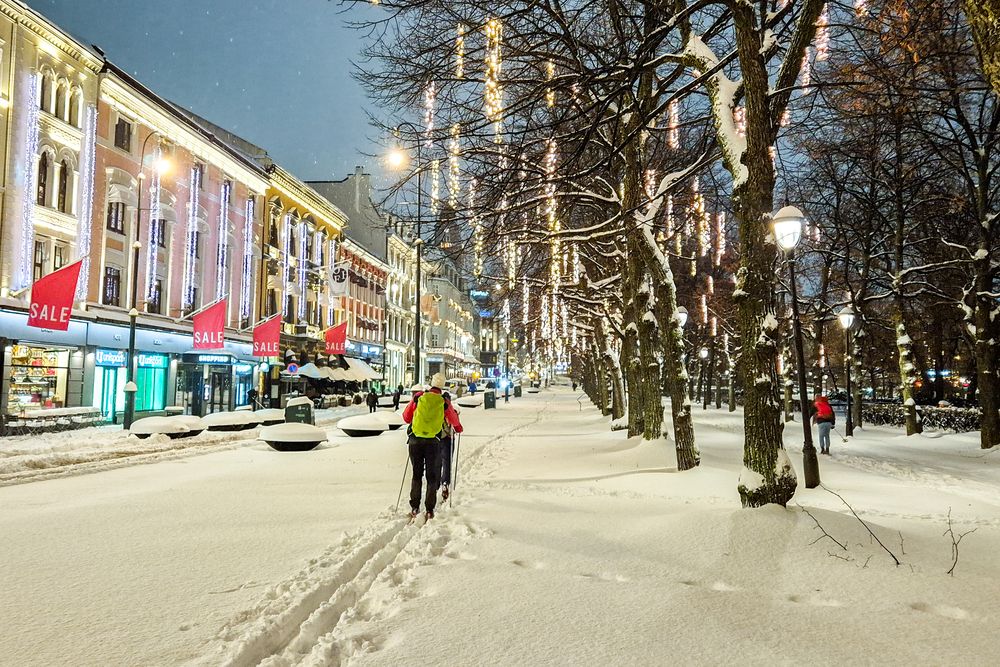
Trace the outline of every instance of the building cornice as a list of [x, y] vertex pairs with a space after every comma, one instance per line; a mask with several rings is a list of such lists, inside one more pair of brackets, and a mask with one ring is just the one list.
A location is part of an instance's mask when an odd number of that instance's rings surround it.
[[165, 103], [151, 98], [113, 71], [109, 71], [104, 75], [101, 85], [102, 97], [110, 106], [161, 134], [166, 139], [190, 152], [200, 160], [220, 168], [229, 176], [244, 184], [257, 193], [265, 193], [269, 184], [259, 166], [227, 149], [222, 142], [212, 137], [185, 117], [169, 108]]
[[52, 46], [64, 55], [82, 64], [94, 74], [100, 73], [105, 61], [101, 57], [63, 31], [40, 14], [22, 2], [6, 0], [0, 0], [0, 12]]
[[273, 164], [267, 169], [271, 187], [280, 198], [289, 200], [294, 205], [300, 208], [319, 222], [333, 229], [338, 237], [347, 225], [347, 216], [338, 208], [310, 187], [279, 165]]

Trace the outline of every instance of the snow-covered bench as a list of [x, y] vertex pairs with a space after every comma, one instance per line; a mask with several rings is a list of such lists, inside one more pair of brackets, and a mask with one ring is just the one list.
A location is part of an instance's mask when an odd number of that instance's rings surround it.
[[130, 426], [129, 433], [140, 438], [146, 438], [152, 435], [162, 434], [174, 438], [179, 438], [193, 436], [205, 431], [206, 425], [200, 417], [187, 415], [176, 415], [168, 417], [148, 417], [137, 420]]
[[275, 450], [284, 452], [293, 451], [306, 451], [311, 450], [327, 440], [326, 432], [321, 428], [309, 424], [295, 423], [283, 423], [261, 428], [258, 437]]
[[237, 431], [249, 429], [254, 427], [259, 423], [259, 419], [253, 411], [235, 411], [227, 412], [211, 413], [202, 418], [209, 431]]
[[388, 423], [371, 414], [364, 414], [345, 418], [340, 420], [337, 425], [346, 435], [353, 437], [367, 437], [376, 436], [390, 429]]
[[370, 415], [370, 416], [385, 423], [390, 430], [397, 430], [405, 424], [400, 414], [394, 411], [378, 411]]

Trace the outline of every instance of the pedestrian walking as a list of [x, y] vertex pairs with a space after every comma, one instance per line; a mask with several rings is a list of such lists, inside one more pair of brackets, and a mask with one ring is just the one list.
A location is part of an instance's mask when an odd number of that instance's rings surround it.
[[509, 403], [510, 392], [511, 382], [508, 380], [504, 388], [504, 402]]
[[577, 384], [574, 380], [574, 382], [572, 382], [572, 390], [574, 393], [577, 389]]
[[819, 441], [822, 454], [830, 455], [830, 434], [835, 424], [836, 419], [832, 408], [826, 396], [820, 395], [815, 398], [814, 403], [814, 408], [813, 422], [817, 425], [819, 433]]
[[366, 403], [369, 409], [369, 413], [373, 413], [377, 411], [378, 403], [378, 395], [371, 388], [366, 398]]
[[441, 472], [440, 453], [442, 434], [446, 421], [458, 433], [462, 432], [462, 425], [455, 410], [443, 395], [446, 380], [442, 373], [433, 375], [430, 390], [416, 392], [401, 416], [408, 425], [408, 447], [412, 471], [412, 477], [410, 498], [411, 520], [419, 513], [423, 481], [426, 476], [427, 488], [423, 498], [427, 520], [433, 518]]
[[252, 411], [256, 411], [258, 407], [258, 392], [256, 388], [251, 388], [247, 393], [247, 398], [250, 403]]
[[401, 401], [401, 397], [403, 390], [403, 385], [399, 384], [396, 389], [392, 395], [393, 409], [394, 411], [398, 410]]

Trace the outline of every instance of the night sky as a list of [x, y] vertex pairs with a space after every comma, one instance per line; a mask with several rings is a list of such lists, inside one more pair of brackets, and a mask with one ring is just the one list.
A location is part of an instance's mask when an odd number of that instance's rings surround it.
[[343, 178], [359, 164], [377, 170], [365, 153], [379, 154], [376, 131], [369, 126], [363, 110], [368, 102], [358, 84], [351, 77], [351, 60], [358, 58], [361, 36], [345, 27], [343, 7], [332, 0], [28, 0], [27, 4], [81, 40], [100, 46], [110, 60], [161, 95], [265, 148], [277, 162], [304, 180]]

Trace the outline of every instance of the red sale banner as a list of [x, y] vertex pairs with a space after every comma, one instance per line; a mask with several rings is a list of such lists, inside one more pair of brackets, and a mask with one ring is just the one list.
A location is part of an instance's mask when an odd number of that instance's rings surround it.
[[69, 326], [73, 299], [76, 291], [82, 260], [47, 275], [36, 281], [32, 287], [30, 308], [27, 324], [30, 326], [61, 331], [67, 330]]
[[346, 336], [347, 324], [346, 322], [331, 328], [326, 331], [325, 340], [325, 349], [327, 354], [345, 354], [346, 350]]
[[270, 357], [279, 356], [279, 348], [282, 319], [280, 314], [261, 323], [254, 328], [253, 333], [253, 356], [258, 357]]
[[194, 333], [194, 349], [218, 349], [224, 347], [224, 331], [227, 309], [226, 300], [222, 299], [202, 312], [197, 314], [193, 317]]

